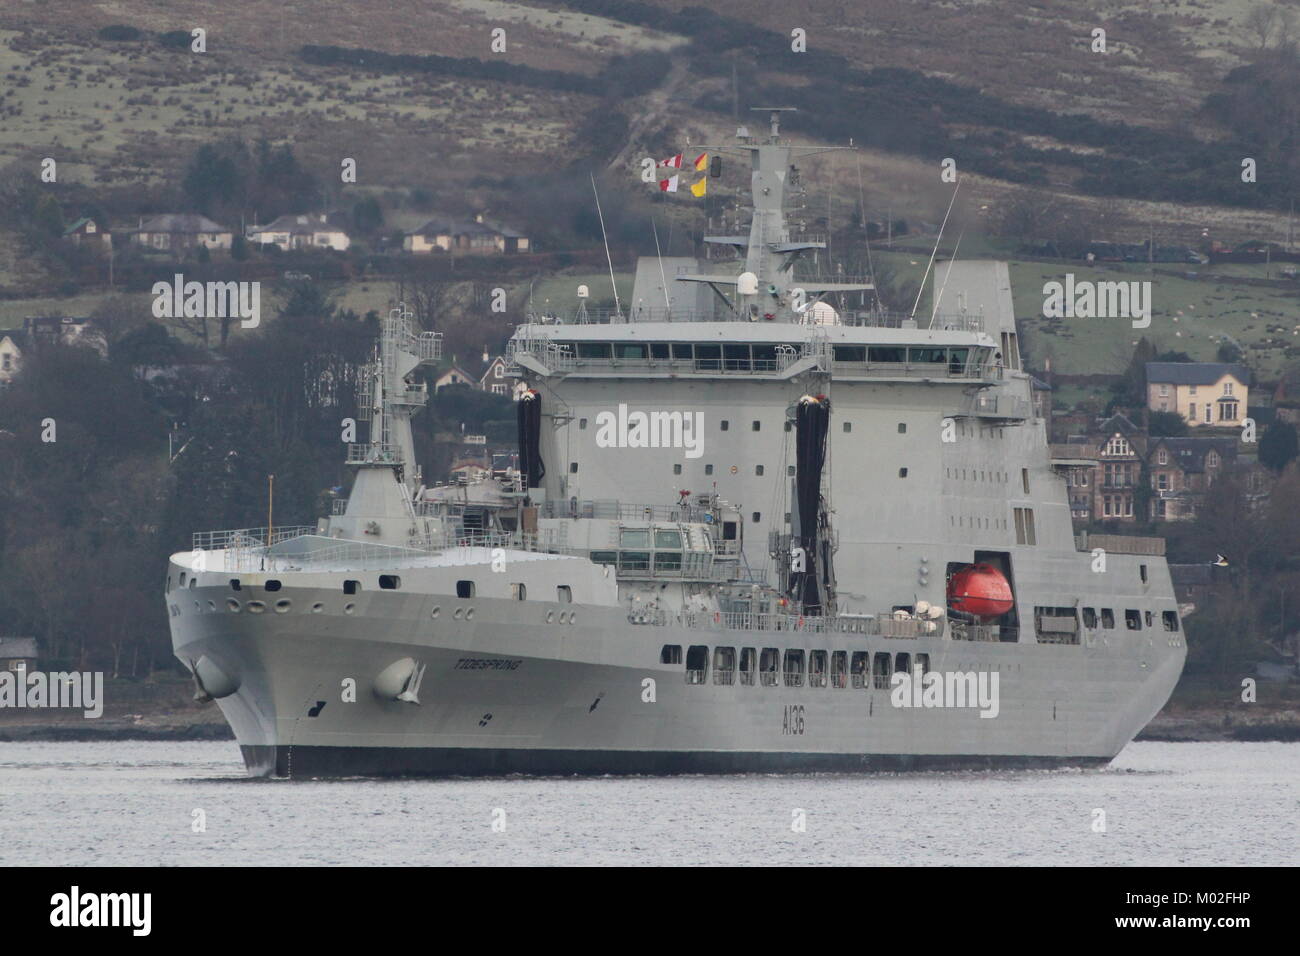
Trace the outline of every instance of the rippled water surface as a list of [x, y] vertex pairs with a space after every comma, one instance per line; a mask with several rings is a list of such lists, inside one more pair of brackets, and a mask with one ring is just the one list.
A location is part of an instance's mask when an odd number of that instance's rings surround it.
[[[117, 742], [0, 744], [0, 864], [188, 865], [405, 864], [875, 864], [1290, 865], [1300, 860], [1300, 743], [1134, 743], [1105, 770], [849, 775], [599, 778], [513, 778], [488, 780], [291, 782], [247, 780], [234, 742]], [[1104, 811], [1105, 832], [1097, 832], [1098, 811]]]

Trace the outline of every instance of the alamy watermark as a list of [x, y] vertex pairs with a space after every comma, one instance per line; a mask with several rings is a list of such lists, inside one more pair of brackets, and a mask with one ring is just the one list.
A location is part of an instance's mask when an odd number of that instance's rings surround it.
[[16, 671], [0, 670], [0, 708], [69, 708], [82, 709], [84, 717], [92, 719], [103, 715], [103, 672], [30, 672], [23, 669]]
[[176, 274], [172, 282], [160, 281], [154, 284], [151, 291], [154, 296], [153, 315], [157, 318], [241, 318], [241, 328], [256, 328], [260, 323], [260, 281], [231, 281], [185, 282], [182, 274]]
[[1073, 273], [1067, 273], [1064, 283], [1055, 280], [1046, 282], [1043, 287], [1043, 317], [1051, 318], [1130, 318], [1133, 328], [1148, 328], [1151, 323], [1151, 281], [1108, 281], [1076, 280]]
[[685, 458], [698, 459], [703, 453], [704, 416], [702, 412], [660, 411], [629, 411], [627, 404], [619, 404], [617, 412], [603, 411], [596, 415], [596, 445], [601, 448], [680, 448], [685, 450]]
[[996, 718], [1000, 711], [999, 683], [1001, 675], [996, 671], [965, 672], [955, 671], [948, 672], [926, 671], [922, 673], [895, 672], [891, 679], [891, 704], [897, 708], [979, 708], [981, 718]]

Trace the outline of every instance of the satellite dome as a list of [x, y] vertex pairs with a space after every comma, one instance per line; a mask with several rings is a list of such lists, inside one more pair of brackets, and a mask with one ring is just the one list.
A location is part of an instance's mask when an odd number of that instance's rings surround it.
[[737, 279], [737, 293], [740, 295], [755, 295], [758, 291], [758, 280], [756, 275], [751, 272], [742, 272]]

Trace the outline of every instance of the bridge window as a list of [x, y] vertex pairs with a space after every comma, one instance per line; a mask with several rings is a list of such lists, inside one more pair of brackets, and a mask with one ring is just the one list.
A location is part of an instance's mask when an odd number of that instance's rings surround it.
[[833, 359], [837, 362], [863, 362], [866, 358], [866, 348], [862, 346], [845, 346], [837, 345], [833, 347]]
[[619, 553], [619, 569], [626, 571], [641, 571], [648, 570], [650, 566], [650, 551], [624, 551]]
[[751, 647], [742, 648], [739, 663], [739, 684], [751, 687], [754, 683], [754, 676], [757, 664], [757, 657], [756, 650]]
[[688, 647], [686, 658], [686, 683], [691, 684], [703, 684], [706, 680], [708, 664], [708, 647], [703, 645], [693, 645]]
[[669, 359], [669, 345], [666, 343], [652, 343], [649, 345], [651, 358], [656, 359]]
[[1141, 616], [1139, 611], [1134, 609], [1126, 609], [1125, 613], [1126, 627], [1130, 630], [1141, 630]]
[[1103, 629], [1115, 629], [1115, 619], [1113, 610], [1109, 608], [1103, 608], [1101, 611], [1101, 624]]
[[873, 668], [873, 684], [876, 689], [888, 689], [890, 685], [891, 661], [889, 653], [879, 652], [874, 655]]
[[697, 344], [695, 348], [696, 365], [699, 370], [706, 371], [718, 371], [721, 366], [721, 349], [719, 345]]
[[682, 663], [682, 649], [680, 645], [664, 645], [661, 649], [660, 663], [664, 664], [678, 664]]
[[759, 663], [760, 682], [764, 686], [775, 686], [777, 682], [777, 674], [780, 657], [778, 648], [762, 648]]
[[831, 654], [830, 663], [830, 683], [832, 688], [843, 689], [847, 686], [848, 656], [846, 651], [836, 651]]
[[906, 348], [894, 346], [873, 346], [868, 348], [868, 362], [901, 363], [906, 362]]
[[614, 551], [592, 551], [590, 555], [591, 561], [598, 564], [613, 565], [617, 565], [618, 552]]
[[576, 353], [578, 358], [587, 359], [609, 359], [611, 356], [611, 347], [609, 343], [577, 342]]
[[682, 567], [682, 552], [656, 552], [654, 556], [654, 570], [657, 572], [671, 572], [680, 571]]
[[786, 649], [784, 656], [784, 682], [786, 686], [802, 686], [804, 681], [804, 651], [800, 649]]
[[716, 685], [730, 685], [734, 683], [735, 661], [735, 649], [731, 647], [717, 647], [714, 652], [714, 675], [713, 680]]
[[359, 592], [360, 586], [360, 582], [356, 580], [345, 580], [343, 583], [343, 592], [348, 595], [353, 595]]
[[682, 547], [681, 535], [680, 532], [673, 530], [662, 530], [656, 529], [654, 533], [654, 545], [656, 549], [663, 548], [677, 549]]
[[852, 653], [850, 664], [850, 670], [852, 681], [852, 688], [857, 689], [868, 687], [868, 674], [870, 667], [870, 653], [862, 651]]
[[672, 355], [673, 359], [689, 361], [693, 360], [693, 346], [688, 343], [673, 343], [671, 347]]
[[646, 358], [646, 345], [638, 343], [616, 343], [614, 346], [615, 357], [619, 359], [642, 359]]
[[1166, 631], [1175, 632], [1179, 631], [1179, 623], [1176, 611], [1165, 611], [1161, 613], [1163, 626]]
[[380, 589], [391, 590], [395, 590], [400, 588], [400, 577], [395, 575], [380, 575], [378, 581]]
[[469, 599], [474, 597], [476, 591], [475, 582], [471, 580], [459, 580], [456, 584], [456, 597], [463, 599]]

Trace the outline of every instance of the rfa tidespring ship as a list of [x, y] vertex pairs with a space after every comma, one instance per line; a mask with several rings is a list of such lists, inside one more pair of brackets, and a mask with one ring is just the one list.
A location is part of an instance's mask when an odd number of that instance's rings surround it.
[[206, 532], [170, 560], [165, 588], [175, 653], [192, 672], [201, 698], [215, 698], [236, 735], [249, 771], [258, 775], [761, 772], [1105, 764], [1161, 709], [1178, 680], [1187, 653], [1160, 538], [1074, 536], [1063, 474], [1072, 462], [1052, 459], [1020, 360], [1006, 263], [941, 262], [932, 283], [933, 305], [918, 316], [880, 312], [865, 278], [812, 275], [809, 259], [826, 241], [786, 227], [785, 193], [800, 189], [794, 158], [813, 151], [781, 140], [774, 110], [770, 135], [711, 150], [749, 159], [753, 214], [747, 230], [705, 239], [738, 259], [642, 258], [627, 311], [531, 314], [509, 342], [510, 374], [518, 380], [519, 476], [461, 487], [424, 489], [413, 453], [410, 419], [428, 399], [417, 372], [440, 357], [440, 339], [397, 309], [386, 319], [364, 381], [371, 439], [346, 450], [355, 478], [349, 498], [313, 527]]

